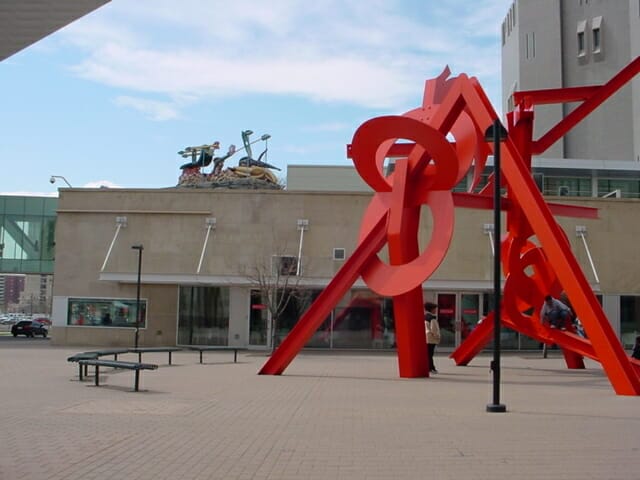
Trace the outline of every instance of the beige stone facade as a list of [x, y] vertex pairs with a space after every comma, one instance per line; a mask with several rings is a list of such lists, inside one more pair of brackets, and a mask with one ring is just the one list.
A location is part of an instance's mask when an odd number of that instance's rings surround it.
[[[361, 218], [371, 197], [368, 193], [179, 189], [147, 190], [121, 189], [66, 189], [61, 191], [57, 220], [52, 342], [61, 345], [132, 345], [132, 329], [69, 324], [69, 298], [136, 299], [138, 253], [130, 247], [135, 244], [144, 245], [141, 278], [141, 298], [147, 302], [146, 325], [140, 331], [140, 345], [174, 345], [178, 343], [179, 290], [181, 286], [223, 286], [229, 288], [228, 313], [228, 344], [249, 345], [250, 292], [252, 287], [249, 272], [253, 266], [266, 262], [274, 255], [298, 256], [301, 242], [302, 269], [301, 284], [316, 289], [324, 287], [345, 262], [334, 259], [333, 248], [344, 248], [347, 258], [356, 247]], [[581, 198], [579, 204], [599, 208], [600, 218], [596, 220], [559, 218], [577, 258], [594, 290], [601, 295], [605, 311], [619, 333], [619, 295], [640, 295], [640, 277], [637, 266], [640, 232], [640, 204], [638, 200]], [[433, 298], [441, 292], [487, 294], [491, 292], [493, 267], [490, 241], [484, 226], [492, 224], [493, 212], [457, 208], [454, 237], [448, 255], [433, 277], [424, 283], [425, 298]], [[422, 247], [428, 242], [431, 225], [429, 213], [425, 207], [420, 232]], [[576, 226], [586, 227], [586, 250], [583, 238], [576, 235]], [[308, 220], [308, 228], [300, 235], [298, 220]], [[569, 204], [578, 204], [565, 198], [547, 198]], [[126, 217], [126, 225], [117, 226], [116, 217]], [[360, 279], [353, 288], [367, 289]], [[589, 252], [595, 268], [590, 267]], [[209, 225], [209, 237], [203, 253]]]

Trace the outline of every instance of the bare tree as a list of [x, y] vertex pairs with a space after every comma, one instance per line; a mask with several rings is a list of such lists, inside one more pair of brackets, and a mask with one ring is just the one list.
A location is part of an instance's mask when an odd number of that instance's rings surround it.
[[266, 258], [258, 259], [254, 265], [246, 273], [246, 277], [261, 294], [263, 304], [265, 305], [271, 319], [269, 335], [271, 339], [272, 353], [276, 346], [276, 334], [280, 324], [281, 317], [288, 307], [292, 299], [305, 296], [304, 290], [300, 288], [301, 270], [298, 266], [299, 258], [291, 255], [273, 255]]

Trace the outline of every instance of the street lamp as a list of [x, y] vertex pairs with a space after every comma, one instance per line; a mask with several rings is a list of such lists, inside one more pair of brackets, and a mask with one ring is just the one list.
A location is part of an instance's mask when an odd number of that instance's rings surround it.
[[138, 250], [138, 258], [137, 281], [136, 306], [135, 340], [134, 345], [135, 349], [139, 348], [138, 347], [139, 334], [140, 314], [140, 298], [141, 276], [142, 258], [143, 246], [142, 244], [132, 245], [131, 249]]
[[486, 411], [499, 413], [506, 412], [506, 406], [500, 403], [500, 358], [501, 314], [500, 310], [501, 296], [501, 254], [500, 250], [501, 214], [501, 184], [500, 155], [501, 141], [507, 139], [507, 131], [497, 117], [493, 123], [485, 132], [485, 141], [493, 141], [494, 167], [494, 277], [494, 355], [491, 364], [491, 369], [493, 373], [493, 403], [486, 405]]
[[73, 188], [72, 186], [67, 180], [64, 176], [54, 175], [52, 175], [49, 180], [51, 184], [55, 183], [56, 181], [56, 179], [60, 179], [64, 181], [69, 188]]

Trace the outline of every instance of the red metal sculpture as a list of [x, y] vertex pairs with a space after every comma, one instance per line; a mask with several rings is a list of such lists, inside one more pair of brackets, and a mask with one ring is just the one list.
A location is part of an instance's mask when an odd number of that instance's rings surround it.
[[[462, 194], [451, 191], [472, 167], [474, 180], [469, 191], [474, 191], [493, 146], [484, 140], [484, 132], [498, 117], [476, 79], [463, 74], [450, 79], [448, 68], [439, 77], [427, 81], [422, 106], [401, 116], [387, 116], [371, 119], [358, 128], [348, 152], [361, 176], [376, 192], [364, 216], [358, 247], [262, 368], [260, 374], [281, 374], [360, 275], [375, 293], [393, 298], [400, 377], [425, 377], [429, 375], [423, 319], [422, 284], [437, 268], [445, 257], [453, 234], [454, 207], [493, 208], [492, 190], [497, 187], [491, 179], [482, 192]], [[640, 71], [640, 56], [604, 86], [515, 93], [517, 108], [508, 114], [508, 136], [502, 147], [502, 175], [508, 193], [501, 200], [501, 206], [507, 213], [507, 232], [502, 241], [502, 263], [505, 279], [501, 323], [541, 342], [558, 344], [562, 348], [568, 368], [584, 368], [583, 356], [600, 361], [616, 393], [623, 395], [640, 395], [640, 363], [626, 355], [571, 251], [569, 242], [553, 215], [596, 218], [598, 211], [588, 208], [546, 203], [533, 181], [531, 173], [531, 155], [545, 150]], [[588, 341], [569, 331], [551, 330], [540, 323], [537, 313], [546, 293], [557, 296], [563, 291], [567, 294], [588, 335]], [[539, 103], [584, 102], [536, 142], [533, 138], [533, 106]], [[467, 338], [451, 356], [459, 366], [467, 364], [490, 340], [494, 327], [489, 315]], [[430, 209], [433, 221], [432, 237], [425, 250], [420, 253], [417, 238], [420, 210], [424, 204]], [[396, 157], [394, 172], [386, 178], [382, 170], [385, 158]], [[381, 262], [377, 254], [387, 243], [390, 263]], [[455, 142], [446, 139], [449, 133]]]

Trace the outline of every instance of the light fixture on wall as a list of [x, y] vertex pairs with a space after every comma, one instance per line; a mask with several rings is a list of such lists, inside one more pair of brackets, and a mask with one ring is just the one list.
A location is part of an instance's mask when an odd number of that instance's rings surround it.
[[586, 238], [587, 234], [587, 227], [583, 225], [577, 225], [575, 228], [576, 236], [581, 238], [592, 270], [596, 284], [600, 284], [598, 274], [590, 252]]
[[211, 230], [216, 229], [217, 221], [216, 217], [205, 217], [205, 225], [207, 229], [201, 253], [196, 273], [199, 275], [203, 261]]
[[64, 176], [55, 175], [51, 175], [50, 180], [49, 180], [51, 184], [54, 184], [56, 181], [56, 179], [60, 179], [64, 181], [69, 188], [73, 188], [72, 186], [67, 180]]
[[104, 261], [100, 270], [102, 272], [105, 268], [114, 246], [118, 236], [120, 229], [127, 227], [128, 220], [126, 216], [116, 216], [115, 219], [116, 226], [116, 230], [113, 238], [105, 257]]
[[489, 224], [485, 223], [484, 225], [483, 223], [483, 232], [484, 234], [489, 236], [490, 246], [492, 254], [492, 256], [495, 256], [494, 247], [494, 224]]
[[299, 276], [301, 272], [301, 258], [303, 242], [304, 231], [309, 229], [309, 219], [297, 219], [297, 228], [300, 232], [300, 236], [298, 254], [297, 264], [296, 275]]
[[100, 267], [100, 271], [103, 272], [111, 255], [111, 251], [116, 243], [117, 238], [121, 228], [126, 228], [127, 224], [127, 217], [121, 216], [116, 217], [116, 233], [113, 234], [113, 238], [111, 241], [111, 245], [109, 245], [109, 249], [104, 257], [104, 262], [102, 262], [102, 267]]

